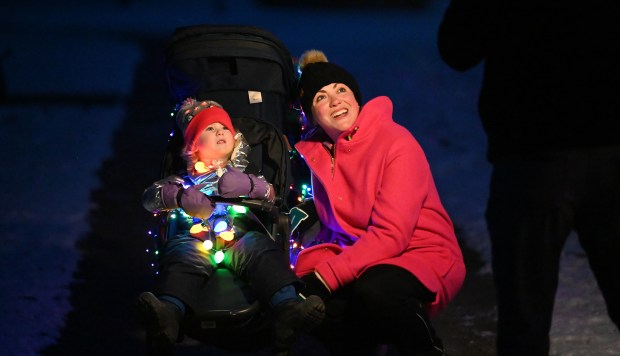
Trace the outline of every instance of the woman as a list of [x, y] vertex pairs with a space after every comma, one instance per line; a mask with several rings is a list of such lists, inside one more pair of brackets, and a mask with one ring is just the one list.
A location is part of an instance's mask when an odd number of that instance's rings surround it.
[[360, 108], [361, 94], [357, 82], [346, 70], [328, 61], [323, 52], [312, 50], [303, 54], [300, 60], [301, 75], [299, 85], [300, 102], [308, 121], [316, 125], [296, 146], [311, 170], [315, 205], [321, 224], [321, 229], [312, 246], [302, 250], [297, 259], [296, 272], [307, 284], [305, 294], [316, 294], [326, 300], [327, 316], [320, 334], [334, 354], [350, 352], [352, 345], [343, 340], [349, 331], [359, 345], [359, 353], [372, 353], [378, 343], [393, 343], [403, 355], [430, 354], [443, 355], [443, 347], [427, 319], [434, 316], [452, 300], [460, 288], [465, 277], [465, 268], [451, 220], [442, 205], [423, 151], [412, 135], [405, 128], [393, 122], [391, 101], [386, 97], [377, 97]]

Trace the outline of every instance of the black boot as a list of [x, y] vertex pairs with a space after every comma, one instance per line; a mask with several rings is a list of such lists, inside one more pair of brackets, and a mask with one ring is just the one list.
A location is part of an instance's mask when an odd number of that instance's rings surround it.
[[298, 333], [310, 331], [319, 325], [325, 317], [325, 312], [326, 308], [321, 298], [312, 294], [304, 300], [298, 299], [287, 301], [278, 305], [273, 309], [274, 321], [274, 334], [275, 338], [274, 345], [274, 353], [277, 355], [287, 355], [290, 348], [293, 344]]
[[404, 356], [444, 356], [445, 354], [442, 340], [437, 335], [425, 311], [420, 306], [419, 310], [406, 326], [401, 328], [408, 330], [408, 337], [402, 338], [395, 343], [395, 345], [400, 354]]
[[155, 295], [150, 292], [144, 292], [139, 295], [136, 307], [147, 334], [147, 340], [155, 351], [166, 354], [171, 353], [172, 347], [179, 337], [179, 324], [182, 317], [182, 313], [180, 309], [171, 303], [160, 300]]

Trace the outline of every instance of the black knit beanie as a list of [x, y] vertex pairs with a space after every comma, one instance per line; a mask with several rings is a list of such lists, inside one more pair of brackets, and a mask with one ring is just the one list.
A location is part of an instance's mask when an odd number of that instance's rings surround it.
[[352, 90], [357, 101], [360, 106], [362, 105], [362, 96], [357, 82], [353, 76], [343, 68], [335, 64], [328, 62], [324, 53], [317, 50], [308, 50], [301, 55], [299, 63], [301, 74], [298, 86], [298, 91], [301, 105], [308, 122], [307, 124], [312, 124], [312, 102], [315, 95], [321, 88], [332, 83], [341, 83], [346, 85]]

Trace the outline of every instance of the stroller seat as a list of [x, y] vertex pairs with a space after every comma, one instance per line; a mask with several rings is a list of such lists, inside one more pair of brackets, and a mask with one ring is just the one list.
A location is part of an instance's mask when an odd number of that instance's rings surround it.
[[[190, 96], [198, 101], [215, 100], [229, 113], [236, 130], [242, 132], [251, 149], [247, 159], [276, 189], [276, 201], [273, 205], [260, 200], [237, 199], [220, 202], [244, 206], [256, 217], [267, 232], [282, 248], [283, 256], [289, 258], [289, 221], [286, 212], [291, 196], [293, 176], [288, 141], [294, 142], [299, 126], [293, 106], [296, 79], [292, 58], [286, 47], [272, 34], [262, 29], [249, 26], [230, 26], [196, 25], [176, 29], [165, 49], [165, 68], [170, 94], [176, 106]], [[218, 267], [207, 280], [199, 298], [199, 305], [181, 321], [181, 333], [210, 345], [220, 346], [226, 349], [251, 350], [270, 342], [270, 323], [268, 309], [258, 301], [250, 285], [226, 268]], [[183, 144], [181, 131], [173, 124], [173, 133], [168, 140], [168, 145], [162, 163], [161, 178], [186, 170], [180, 154]], [[174, 235], [175, 229], [168, 216], [161, 216], [159, 233], [156, 240], [158, 249], [164, 245], [168, 237]]]
[[[181, 333], [210, 345], [246, 350], [267, 346], [270, 340], [271, 326], [268, 309], [257, 300], [251, 287], [245, 281], [223, 266], [219, 265], [206, 281], [199, 294], [199, 305], [184, 317], [181, 324]], [[217, 205], [241, 206], [248, 210], [247, 214], [259, 222], [264, 234], [269, 236], [281, 246], [283, 256], [288, 259], [289, 235], [289, 218], [285, 211], [285, 196], [288, 190], [288, 182], [289, 158], [286, 143], [279, 130], [270, 123], [259, 119], [232, 117], [232, 122], [236, 129], [243, 133], [251, 149], [247, 157], [250, 164], [260, 167], [261, 174], [274, 186], [277, 194], [276, 200], [273, 204], [266, 201], [240, 198], [228, 199], [213, 197]], [[192, 218], [176, 209], [165, 213], [161, 220], [156, 248], [161, 251], [169, 238], [173, 238], [179, 230], [186, 230], [192, 225]], [[174, 174], [170, 170], [183, 165], [177, 151], [179, 143], [171, 138], [165, 159], [167, 169], [162, 171], [162, 177]], [[147, 342], [149, 354], [157, 354]]]

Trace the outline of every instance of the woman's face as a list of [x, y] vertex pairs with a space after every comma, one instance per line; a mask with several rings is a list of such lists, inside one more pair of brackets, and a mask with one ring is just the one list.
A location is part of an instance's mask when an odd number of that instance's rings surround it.
[[198, 159], [208, 165], [210, 165], [213, 160], [228, 160], [234, 148], [234, 138], [230, 130], [220, 123], [216, 122], [206, 127], [204, 131], [201, 133], [196, 146]]
[[333, 83], [323, 87], [315, 94], [312, 104], [312, 113], [315, 121], [327, 134], [335, 142], [337, 137], [343, 132], [349, 129], [354, 123], [359, 115], [360, 107], [355, 97], [353, 92], [347, 85], [340, 83]]

